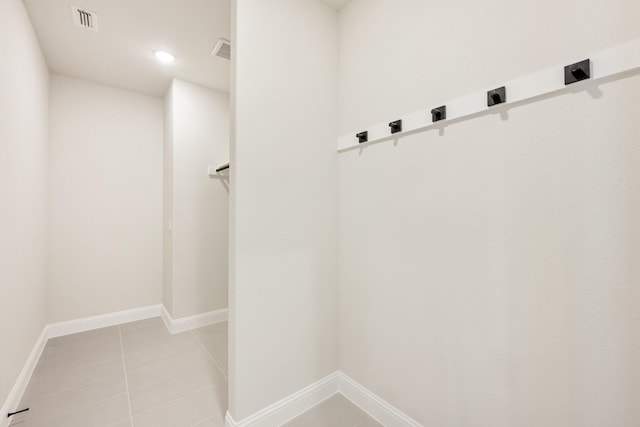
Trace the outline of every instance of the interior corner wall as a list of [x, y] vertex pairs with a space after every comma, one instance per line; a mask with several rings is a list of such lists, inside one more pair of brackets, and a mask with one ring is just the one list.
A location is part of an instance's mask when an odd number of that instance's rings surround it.
[[[640, 75], [636, 73], [502, 110], [502, 114], [487, 114], [434, 129], [339, 154], [339, 184], [340, 370], [426, 426], [640, 426], [640, 374], [636, 366], [640, 356], [640, 227], [640, 151], [637, 106], [640, 101]], [[640, 3], [629, 0], [590, 3], [589, 8], [577, 1], [512, 2], [500, 0], [461, 4], [409, 1], [353, 0], [340, 12], [340, 134], [354, 134], [370, 124], [393, 120], [418, 109], [438, 106], [457, 96], [500, 86], [501, 82], [556, 65], [584, 59], [589, 53], [640, 37]]]
[[172, 81], [164, 97], [164, 121], [163, 144], [163, 237], [163, 274], [162, 299], [164, 307], [172, 317], [175, 317], [173, 302], [173, 193], [173, 172], [174, 118], [174, 106], [173, 97], [175, 80]]
[[208, 166], [216, 166], [229, 161], [229, 95], [181, 80], [174, 79], [165, 99], [165, 108], [168, 113], [165, 128], [170, 134], [165, 136], [164, 166], [165, 188], [165, 303], [174, 319], [228, 308], [228, 180], [208, 176]]
[[317, 0], [235, 0], [232, 20], [234, 73], [232, 91], [233, 117], [231, 171], [232, 201], [231, 255], [230, 364], [229, 413], [239, 421], [337, 370], [337, 189], [336, 185], [337, 19], [336, 12]]
[[[46, 194], [48, 111], [48, 88], [49, 72], [24, 6], [20, 0], [3, 0], [0, 4], [0, 50], [3, 56], [0, 66], [0, 297], [0, 335], [2, 339], [0, 354], [0, 407], [5, 401], [45, 324]], [[6, 413], [1, 413], [0, 417], [6, 419]]]
[[157, 304], [162, 301], [162, 152], [163, 108], [162, 99], [53, 74], [50, 80], [48, 264], [47, 321], [52, 322], [68, 320]]

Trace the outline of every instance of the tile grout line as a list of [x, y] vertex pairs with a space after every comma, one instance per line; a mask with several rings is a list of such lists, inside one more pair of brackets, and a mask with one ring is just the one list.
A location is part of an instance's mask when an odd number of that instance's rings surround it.
[[[113, 375], [89, 381], [87, 383], [66, 388], [61, 388], [60, 390], [53, 392], [34, 397], [32, 397], [33, 401], [36, 401], [41, 399], [48, 398], [52, 396], [66, 392], [72, 391], [88, 386], [94, 385], [101, 382], [108, 380], [114, 377]], [[115, 360], [120, 356], [110, 359], [105, 360], [97, 363], [83, 366], [77, 369], [83, 369], [89, 367], [93, 367], [97, 365]], [[109, 398], [103, 399], [108, 400]], [[29, 388], [31, 385], [29, 383]]]
[[122, 335], [121, 327], [122, 326], [118, 325], [118, 329], [120, 341], [122, 360], [124, 375], [126, 392], [127, 394], [127, 400], [130, 418], [131, 426], [134, 427], [133, 420], [132, 411], [130, 399], [130, 394], [129, 390], [127, 373], [126, 368], [126, 363], [125, 359], [123, 342]]
[[219, 364], [217, 362], [209, 352], [204, 345], [193, 331], [194, 330], [190, 330], [191, 333], [194, 337], [202, 349], [209, 357], [213, 362], [214, 364], [220, 371], [223, 375], [227, 382], [228, 382], [228, 378], [226, 374], [221, 368]]
[[[186, 397], [193, 395], [211, 388], [215, 388], [216, 385], [221, 383], [217, 383], [212, 385], [211, 385], [192, 391], [178, 397], [172, 399], [136, 414], [136, 416], [140, 416], [148, 413], [162, 407], [175, 402]], [[205, 421], [201, 420], [200, 422]]]

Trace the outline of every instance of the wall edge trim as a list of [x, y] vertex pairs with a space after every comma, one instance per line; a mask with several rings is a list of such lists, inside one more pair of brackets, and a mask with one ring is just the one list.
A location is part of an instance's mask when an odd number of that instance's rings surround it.
[[175, 319], [173, 319], [169, 312], [165, 309], [167, 307], [161, 306], [160, 314], [168, 330], [173, 334], [182, 332], [217, 323], [223, 322], [228, 320], [228, 308], [221, 309], [208, 312]]
[[48, 330], [48, 338], [52, 338], [113, 326], [160, 316], [161, 314], [162, 305], [158, 304], [149, 306], [109, 313], [67, 321], [48, 324], [44, 327]]
[[338, 392], [338, 373], [337, 371], [264, 408], [244, 419], [237, 422], [227, 410], [225, 418], [225, 423], [226, 427], [246, 427], [250, 426], [261, 427], [270, 427], [280, 425], [294, 418]]
[[422, 425], [371, 391], [339, 370], [339, 389], [340, 393], [365, 412], [386, 427], [423, 427]]
[[333, 395], [339, 393], [386, 427], [423, 427], [422, 425], [339, 370], [286, 397], [240, 421], [236, 421], [228, 411], [225, 416], [225, 427], [270, 427], [283, 424], [310, 409]]

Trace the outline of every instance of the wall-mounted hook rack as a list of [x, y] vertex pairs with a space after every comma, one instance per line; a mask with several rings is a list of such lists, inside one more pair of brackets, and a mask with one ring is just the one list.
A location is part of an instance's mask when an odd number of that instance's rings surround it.
[[[574, 79], [582, 78], [588, 73], [588, 79], [595, 81], [640, 70], [640, 38], [627, 43], [600, 51], [589, 55], [589, 68], [578, 64], [585, 63], [587, 60], [572, 64], [574, 67], [569, 66], [569, 72]], [[504, 83], [503, 87], [508, 88], [508, 102], [505, 93], [502, 98], [506, 104], [518, 103], [523, 101], [537, 99], [541, 100], [546, 99], [541, 96], [565, 90], [565, 63], [530, 74]], [[487, 111], [489, 102], [487, 91], [479, 91], [446, 101], [446, 120], [451, 121], [468, 118]], [[437, 127], [430, 115], [431, 110], [425, 108], [401, 116], [402, 123], [400, 132], [404, 134]], [[367, 145], [381, 141], [390, 140], [399, 136], [390, 136], [388, 122], [381, 122], [367, 127]], [[337, 143], [338, 151], [347, 150], [362, 145], [359, 141], [354, 140], [354, 133], [350, 132], [338, 138]]]
[[358, 143], [361, 143], [368, 142], [368, 131], [364, 131], [357, 134], [356, 133], [356, 137], [358, 138]]
[[564, 68], [565, 86], [580, 81], [585, 80], [590, 78], [591, 74], [591, 65], [590, 58], [582, 61], [569, 65]]
[[445, 120], [446, 118], [446, 106], [441, 106], [431, 110], [432, 122], [435, 122], [434, 123], [438, 121]]
[[491, 107], [492, 106], [506, 102], [506, 88], [507, 87], [504, 86], [491, 90], [487, 92], [487, 106]]
[[402, 120], [397, 120], [389, 123], [390, 131], [392, 134], [397, 133], [402, 131]]

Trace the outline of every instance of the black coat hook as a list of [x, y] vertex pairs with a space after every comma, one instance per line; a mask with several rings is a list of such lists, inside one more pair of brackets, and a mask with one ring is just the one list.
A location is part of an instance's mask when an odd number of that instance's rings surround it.
[[402, 131], [402, 120], [397, 120], [389, 123], [390, 130], [392, 134], [397, 133]]
[[591, 64], [590, 59], [587, 59], [564, 67], [564, 71], [565, 81], [565, 86], [580, 81], [585, 80], [590, 78]]
[[506, 89], [504, 86], [487, 92], [487, 104], [489, 107], [506, 102]]
[[364, 131], [357, 134], [356, 135], [357, 139], [358, 137], [358, 142], [361, 143], [368, 142], [368, 131]]
[[432, 122], [435, 122], [443, 120], [447, 119], [446, 118], [446, 106], [441, 106], [431, 110], [432, 120]]

